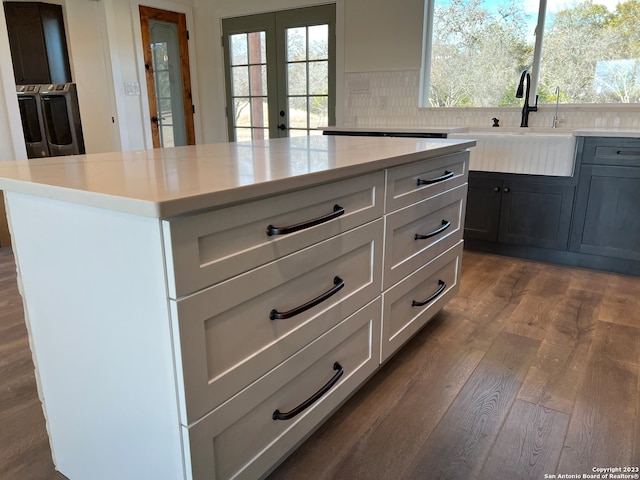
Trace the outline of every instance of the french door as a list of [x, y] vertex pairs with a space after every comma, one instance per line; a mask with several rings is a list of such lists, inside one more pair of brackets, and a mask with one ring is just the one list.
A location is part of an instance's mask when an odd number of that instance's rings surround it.
[[223, 21], [223, 38], [227, 102], [228, 133], [230, 141], [257, 140], [267, 138], [321, 134], [319, 128], [335, 123], [335, 5], [319, 6], [225, 19]]

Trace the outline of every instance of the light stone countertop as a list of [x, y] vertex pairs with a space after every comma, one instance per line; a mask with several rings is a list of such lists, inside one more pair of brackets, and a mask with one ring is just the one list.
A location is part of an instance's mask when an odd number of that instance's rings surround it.
[[[520, 127], [500, 127], [494, 128], [486, 126], [474, 126], [452, 127], [445, 126], [439, 127], [391, 127], [327, 127], [323, 128], [324, 131], [341, 133], [352, 132], [363, 134], [367, 133], [412, 134], [443, 134], [483, 132], [488, 132], [495, 133], [520, 131]], [[562, 127], [555, 129], [548, 127], [537, 127], [533, 126], [529, 128], [533, 132], [562, 133], [560, 134], [569, 133], [575, 136], [591, 136], [610, 137], [633, 138], [640, 138], [640, 130], [636, 129], [593, 127]]]
[[628, 129], [602, 128], [581, 128], [573, 130], [573, 136], [587, 136], [606, 137], [629, 138], [640, 138], [640, 130]]
[[327, 132], [347, 133], [350, 132], [363, 133], [361, 134], [371, 133], [408, 134], [438, 134], [461, 133], [467, 132], [470, 128], [466, 127], [418, 127], [414, 128], [410, 127], [343, 127], [333, 126], [331, 127], [325, 127], [320, 130]]
[[172, 148], [0, 162], [0, 189], [4, 190], [150, 217], [166, 218], [204, 209], [241, 202], [379, 170], [414, 161], [436, 157], [473, 147], [474, 140], [368, 137], [312, 136], [268, 140], [251, 143], [224, 143]]

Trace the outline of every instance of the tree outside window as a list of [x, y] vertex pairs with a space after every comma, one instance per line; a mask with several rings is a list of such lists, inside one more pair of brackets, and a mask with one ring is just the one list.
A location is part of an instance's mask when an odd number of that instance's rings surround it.
[[[434, 20], [430, 38], [431, 54], [422, 73], [427, 76], [428, 91], [424, 92], [423, 106], [440, 107], [484, 107], [521, 105], [521, 100], [515, 98], [515, 92], [521, 71], [529, 68], [537, 81], [540, 103], [556, 101], [555, 88], [560, 85], [561, 101], [565, 103], [634, 103], [640, 101], [640, 0], [630, 0], [617, 4], [612, 0], [586, 0], [570, 3], [548, 1], [543, 24], [537, 27], [538, 13], [527, 8], [531, 3], [500, 0], [427, 0], [427, 10]], [[534, 65], [536, 32], [543, 35], [541, 62]]]

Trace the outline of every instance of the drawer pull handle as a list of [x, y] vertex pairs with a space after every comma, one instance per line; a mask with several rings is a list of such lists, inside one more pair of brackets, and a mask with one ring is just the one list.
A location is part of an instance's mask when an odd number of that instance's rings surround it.
[[446, 288], [446, 284], [442, 279], [438, 280], [439, 287], [435, 293], [422, 302], [412, 301], [412, 306], [423, 306], [429, 303], [438, 297]]
[[270, 320], [288, 319], [306, 311], [328, 299], [335, 294], [345, 286], [345, 282], [340, 277], [336, 276], [333, 281], [334, 285], [331, 289], [317, 297], [302, 305], [286, 312], [279, 312], [274, 308], [270, 313]]
[[338, 381], [344, 372], [343, 368], [337, 361], [333, 365], [333, 370], [337, 371], [334, 375], [323, 387], [302, 403], [290, 411], [283, 413], [277, 409], [274, 411], [272, 416], [273, 420], [288, 420], [298, 415], [318, 400], [332, 388]]
[[419, 179], [417, 179], [417, 186], [428, 185], [436, 183], [447, 180], [453, 177], [455, 173], [445, 170], [444, 174], [442, 176], [427, 180]]
[[640, 156], [640, 151], [629, 151], [619, 150], [615, 153], [618, 155], [635, 156]]
[[425, 235], [415, 234], [415, 240], [422, 240], [430, 238], [439, 234], [443, 232], [448, 229], [451, 225], [451, 222], [443, 219], [442, 222], [442, 226], [436, 230], [430, 233]]
[[268, 225], [267, 230], [267, 234], [268, 236], [289, 234], [301, 230], [315, 226], [336, 218], [344, 214], [346, 209], [336, 204], [333, 209], [332, 213], [313, 219], [309, 221], [285, 227], [276, 227], [272, 225]]

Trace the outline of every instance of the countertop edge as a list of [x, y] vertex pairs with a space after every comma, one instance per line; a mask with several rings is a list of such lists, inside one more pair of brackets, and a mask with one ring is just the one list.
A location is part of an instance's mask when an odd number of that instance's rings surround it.
[[[189, 197], [158, 203], [158, 217], [166, 219], [194, 212], [214, 209], [255, 200], [272, 195], [285, 193], [325, 183], [342, 180], [352, 177], [378, 171], [416, 161], [424, 160], [463, 151], [476, 145], [476, 141], [472, 139], [457, 139], [460, 143], [443, 146], [437, 149], [420, 151], [399, 156], [374, 160], [364, 163], [334, 168], [266, 182], [257, 183], [222, 191], [214, 192], [193, 197]], [[195, 202], [202, 205], [198, 208], [192, 208]]]
[[175, 198], [156, 201], [79, 189], [51, 184], [35, 182], [7, 177], [0, 177], [0, 190], [44, 198], [145, 217], [164, 219], [250, 201], [269, 196], [279, 194], [377, 171], [404, 164], [450, 154], [473, 147], [477, 143], [472, 139], [456, 139], [456, 141], [435, 148], [407, 153], [339, 167], [332, 167], [320, 171], [260, 182], [192, 195], [178, 193]]

